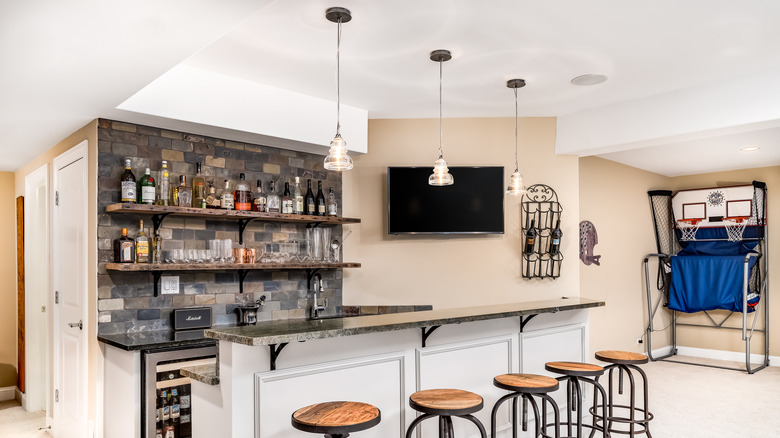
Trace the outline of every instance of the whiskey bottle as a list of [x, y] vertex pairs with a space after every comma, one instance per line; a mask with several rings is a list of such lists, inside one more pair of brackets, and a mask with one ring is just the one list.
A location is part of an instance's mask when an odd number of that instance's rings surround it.
[[302, 215], [304, 212], [304, 198], [302, 192], [300, 188], [300, 177], [296, 176], [294, 179], [295, 183], [293, 199], [294, 199], [293, 210], [294, 214]]
[[196, 174], [192, 181], [192, 206], [196, 208], [203, 208], [203, 202], [207, 194], [206, 191], [206, 184], [205, 179], [202, 173], [202, 167], [200, 162], [196, 162]]
[[220, 200], [217, 196], [213, 181], [209, 180], [208, 182], [207, 195], [205, 199], [206, 207], [209, 208], [220, 208]]
[[526, 254], [534, 254], [534, 247], [536, 239], [538, 233], [535, 227], [535, 220], [532, 218], [530, 227], [527, 232], [525, 238], [523, 253]]
[[234, 196], [230, 188], [230, 180], [224, 180], [224, 189], [221, 196], [221, 208], [227, 210], [233, 210], [235, 206], [234, 203]]
[[138, 195], [139, 197], [139, 203], [143, 204], [154, 205], [156, 192], [155, 186], [155, 182], [154, 178], [150, 175], [150, 169], [147, 167], [144, 175], [141, 179], [139, 183], [140, 190]]
[[157, 185], [159, 194], [155, 204], [166, 206], [170, 205], [170, 186], [168, 169], [167, 165], [167, 161], [163, 160], [161, 166], [160, 174], [158, 178], [158, 183]]
[[338, 206], [337, 207], [336, 197], [332, 187], [329, 187], [329, 192], [327, 198], [327, 215], [333, 217], [337, 216], [337, 212]]
[[318, 191], [316, 201], [317, 206], [316, 215], [321, 216], [326, 216], [326, 201], [322, 189], [322, 181], [318, 181]]
[[114, 258], [116, 263], [134, 263], [135, 257], [135, 243], [133, 239], [128, 237], [127, 232], [127, 228], [122, 228], [121, 237], [114, 241]]
[[556, 225], [551, 234], [551, 238], [549, 250], [549, 255], [556, 255], [560, 253], [560, 247], [562, 235], [562, 231], [560, 228], [560, 219], [556, 220]]
[[149, 240], [144, 231], [143, 220], [139, 220], [139, 229], [137, 234], [135, 238], [135, 263], [149, 263], [150, 259], [150, 249]]
[[253, 201], [252, 208], [253, 211], [266, 212], [266, 196], [262, 189], [262, 184], [261, 180], [256, 180], [257, 188], [253, 197]]
[[176, 197], [174, 205], [177, 205], [181, 207], [192, 207], [192, 189], [187, 184], [185, 175], [179, 175], [179, 184], [176, 188]]
[[121, 203], [136, 203], [137, 197], [136, 188], [136, 179], [131, 169], [131, 158], [124, 158], [125, 165], [125, 169], [120, 178], [121, 188]]
[[314, 196], [312, 189], [311, 179], [307, 179], [307, 190], [306, 194], [304, 198], [304, 215], [316, 215], [316, 199]]
[[289, 183], [285, 182], [284, 186], [284, 190], [282, 200], [282, 213], [289, 214], [293, 214], [293, 206], [294, 202], [290, 192]]
[[280, 197], [276, 194], [275, 189], [275, 184], [273, 180], [269, 182], [270, 184], [269, 192], [267, 196], [267, 211], [273, 213], [281, 213], [281, 201]]
[[157, 264], [162, 263], [162, 239], [160, 234], [159, 227], [154, 233], [152, 240], [151, 255], [151, 263]]
[[244, 173], [240, 173], [239, 177], [239, 181], [236, 187], [234, 195], [234, 200], [235, 210], [246, 211], [250, 211], [252, 207], [251, 196], [251, 190], [249, 184], [246, 182]]

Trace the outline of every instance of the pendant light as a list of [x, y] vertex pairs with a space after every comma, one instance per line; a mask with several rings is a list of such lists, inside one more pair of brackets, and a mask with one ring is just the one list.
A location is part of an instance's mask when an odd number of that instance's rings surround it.
[[353, 159], [347, 154], [346, 143], [340, 135], [340, 56], [341, 24], [351, 21], [351, 14], [348, 9], [339, 7], [333, 7], [326, 10], [326, 18], [330, 21], [338, 24], [337, 41], [336, 65], [337, 91], [337, 115], [336, 134], [330, 145], [329, 153], [324, 162], [324, 169], [329, 170], [341, 171], [353, 169]]
[[446, 50], [436, 50], [430, 53], [430, 59], [435, 62], [439, 62], [439, 105], [440, 115], [439, 113], [440, 125], [439, 158], [435, 161], [433, 172], [428, 181], [429, 185], [434, 186], [445, 186], [454, 184], [454, 178], [449, 172], [446, 162], [443, 157], [442, 126], [442, 64], [452, 58], [450, 51]]
[[514, 195], [522, 195], [527, 191], [523, 183], [523, 178], [519, 171], [518, 158], [518, 104], [517, 89], [525, 86], [526, 84], [523, 79], [512, 79], [506, 82], [507, 87], [513, 89], [515, 101], [515, 169], [510, 178], [510, 182], [507, 188], [507, 194]]

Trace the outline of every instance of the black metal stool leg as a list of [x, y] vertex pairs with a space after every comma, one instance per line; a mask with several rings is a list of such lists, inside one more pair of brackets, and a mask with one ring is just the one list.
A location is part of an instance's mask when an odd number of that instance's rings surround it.
[[547, 394], [540, 394], [540, 397], [543, 399], [542, 404], [544, 415], [544, 423], [545, 421], [544, 432], [545, 436], [549, 436], [547, 434], [546, 413], [545, 406], [547, 402], [552, 406], [554, 414], [554, 421], [553, 425], [555, 430], [554, 438], [560, 438], [560, 414], [559, 409], [556, 402]]
[[480, 432], [482, 438], [487, 438], [487, 434], [485, 429], [481, 422], [475, 417], [470, 414], [466, 414], [468, 415], [463, 415], [458, 417], [466, 419], [468, 420], [475, 424], [478, 428]]
[[648, 403], [649, 401], [649, 387], [647, 377], [643, 370], [639, 367], [635, 365], [628, 365], [629, 368], [638, 372], [642, 379], [643, 383], [644, 397], [643, 401], [644, 401], [643, 409], [644, 417], [645, 422], [642, 422], [645, 428], [645, 432], [648, 438], [653, 438], [649, 430], [649, 423], [651, 416]]
[[[497, 413], [499, 409], [501, 404], [510, 399], [516, 399], [522, 395], [519, 393], [510, 393], [500, 398], [494, 405], [491, 414], [491, 438], [495, 438], [496, 434], [497, 424]], [[516, 431], [517, 417], [517, 411], [513, 408], [512, 417], [512, 426]], [[512, 407], [516, 408], [516, 404]]]
[[414, 419], [407, 430], [406, 437], [407, 438], [412, 438], [413, 433], [418, 424], [422, 422], [424, 420], [431, 417], [432, 417], [436, 416], [432, 414], [423, 414]]
[[535, 427], [534, 430], [534, 437], [537, 438], [541, 437], [541, 433], [540, 416], [539, 409], [536, 402], [531, 395], [525, 394], [523, 396], [524, 400], [529, 402], [533, 410], [534, 414]]

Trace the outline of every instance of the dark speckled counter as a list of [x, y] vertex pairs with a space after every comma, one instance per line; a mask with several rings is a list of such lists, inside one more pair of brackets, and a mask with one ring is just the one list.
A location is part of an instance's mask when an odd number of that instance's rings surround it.
[[205, 337], [219, 340], [253, 346], [260, 346], [310, 340], [417, 328], [495, 319], [518, 316], [524, 316], [605, 306], [605, 302], [579, 297], [549, 300], [474, 307], [367, 316], [318, 320], [283, 320], [263, 322], [250, 326], [209, 329], [205, 331]]
[[208, 345], [216, 345], [216, 341], [208, 339], [204, 336], [203, 330], [177, 332], [166, 330], [154, 331], [105, 335], [98, 335], [98, 341], [102, 342], [108, 345], [128, 351], [136, 351], [160, 348], [179, 347], [188, 347]]

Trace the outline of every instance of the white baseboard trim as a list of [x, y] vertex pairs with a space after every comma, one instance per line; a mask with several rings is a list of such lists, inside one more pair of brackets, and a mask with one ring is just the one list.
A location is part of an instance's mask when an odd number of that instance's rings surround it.
[[15, 398], [16, 393], [16, 389], [15, 385], [10, 387], [6, 387], [0, 388], [0, 401], [14, 400]]
[[[689, 347], [677, 346], [677, 355], [709, 359], [728, 361], [744, 362], [745, 358], [744, 352], [738, 352], [718, 350]], [[671, 346], [667, 346], [652, 350], [652, 357], [660, 357], [671, 353]], [[759, 364], [763, 362], [763, 355], [759, 354], [751, 354], [751, 363], [755, 364]], [[776, 367], [780, 367], [780, 356], [769, 356], [770, 366]]]
[[15, 390], [15, 398], [25, 410], [27, 410], [26, 401], [26, 395], [20, 391], [18, 387], [16, 387]]

